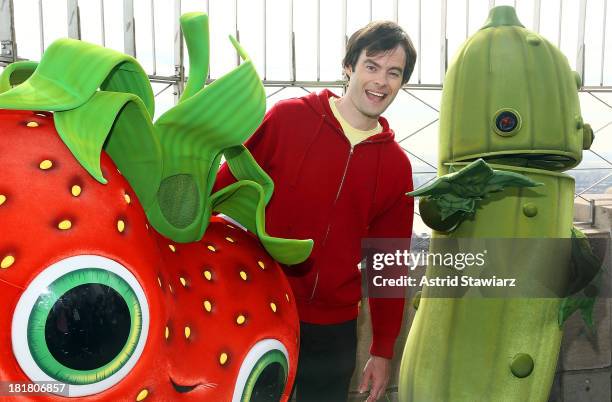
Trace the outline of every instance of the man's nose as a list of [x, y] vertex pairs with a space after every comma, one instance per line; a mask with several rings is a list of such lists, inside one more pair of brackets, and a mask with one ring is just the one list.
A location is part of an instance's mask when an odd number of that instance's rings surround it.
[[376, 86], [381, 87], [386, 87], [388, 84], [388, 78], [386, 72], [379, 70], [375, 76], [375, 77], [374, 81]]

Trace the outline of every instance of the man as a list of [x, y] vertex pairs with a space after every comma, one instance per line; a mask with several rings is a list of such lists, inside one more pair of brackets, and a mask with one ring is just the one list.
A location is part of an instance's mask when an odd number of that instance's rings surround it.
[[[386, 120], [380, 117], [412, 74], [417, 54], [408, 36], [397, 24], [390, 22], [373, 22], [352, 34], [342, 66], [349, 80], [345, 95], [339, 98], [328, 90], [298, 98], [278, 102], [267, 114], [261, 126], [245, 144], [258, 162], [275, 182], [274, 194], [266, 210], [266, 225], [270, 235], [292, 238], [310, 238], [314, 240], [314, 249], [307, 262], [285, 268], [295, 296], [301, 323], [300, 353], [296, 381], [297, 402], [338, 402], [346, 400], [356, 356], [356, 322], [361, 294], [361, 279], [358, 267], [361, 257], [361, 239], [365, 237], [408, 238], [412, 233], [413, 200], [404, 194], [413, 189], [409, 159], [396, 142]], [[383, 396], [389, 377], [394, 344], [402, 323], [403, 299], [369, 299], [373, 337], [369, 359], [363, 371], [360, 392], [370, 389], [369, 402]], [[224, 187], [234, 180], [225, 164], [219, 173], [215, 188]]]

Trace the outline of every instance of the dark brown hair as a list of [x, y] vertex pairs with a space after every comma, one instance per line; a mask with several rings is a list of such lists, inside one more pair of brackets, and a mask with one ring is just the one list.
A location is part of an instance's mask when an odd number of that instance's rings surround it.
[[352, 34], [347, 44], [346, 53], [342, 63], [343, 67], [347, 68], [350, 66], [354, 71], [358, 58], [365, 48], [367, 56], [372, 56], [378, 53], [388, 51], [393, 49], [400, 44], [406, 53], [406, 59], [402, 79], [402, 84], [405, 84], [409, 79], [413, 71], [417, 56], [416, 51], [407, 33], [397, 24], [391, 21], [374, 21]]

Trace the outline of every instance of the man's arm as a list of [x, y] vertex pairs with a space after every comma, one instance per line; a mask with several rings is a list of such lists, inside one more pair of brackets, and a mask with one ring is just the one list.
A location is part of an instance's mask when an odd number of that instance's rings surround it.
[[[365, 392], [371, 382], [370, 395], [367, 401], [375, 401], [384, 394], [389, 378], [391, 370], [390, 366], [395, 342], [401, 328], [404, 306], [404, 299], [392, 298], [370, 298], [369, 303], [372, 326], [372, 343], [370, 349], [370, 357], [364, 369], [359, 389], [360, 392]], [[410, 238], [412, 233], [414, 205], [414, 198], [401, 194], [392, 206], [373, 220], [367, 235], [372, 238]], [[404, 192], [412, 191], [412, 182], [411, 171], [408, 171]]]

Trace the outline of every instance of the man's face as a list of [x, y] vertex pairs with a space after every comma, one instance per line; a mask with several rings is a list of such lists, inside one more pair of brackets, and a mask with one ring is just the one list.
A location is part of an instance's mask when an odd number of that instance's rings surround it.
[[366, 49], [362, 51], [353, 70], [350, 66], [344, 70], [350, 78], [347, 90], [345, 95], [356, 110], [369, 118], [378, 118], [392, 102], [402, 85], [402, 79], [406, 56], [404, 49], [399, 45], [393, 49], [370, 56], [366, 56]]

